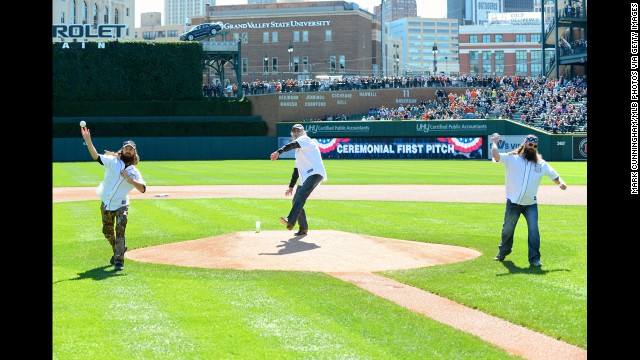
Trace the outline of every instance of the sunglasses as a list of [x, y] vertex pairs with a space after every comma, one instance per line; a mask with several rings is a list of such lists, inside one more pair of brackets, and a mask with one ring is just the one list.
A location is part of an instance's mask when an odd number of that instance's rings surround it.
[[526, 144], [528, 145], [527, 146], [535, 148], [539, 147], [537, 146], [539, 145], [530, 142]]

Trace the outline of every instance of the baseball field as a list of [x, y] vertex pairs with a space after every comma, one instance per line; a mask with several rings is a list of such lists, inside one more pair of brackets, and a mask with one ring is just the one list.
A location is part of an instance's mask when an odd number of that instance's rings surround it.
[[[527, 266], [526, 222], [522, 217], [516, 230], [513, 253], [503, 262], [494, 261], [504, 214], [504, 166], [487, 161], [359, 160], [324, 160], [329, 178], [310, 197], [305, 207], [310, 226], [309, 235], [297, 238], [280, 224], [277, 216], [287, 216], [292, 198], [283, 196], [293, 168], [293, 160], [144, 162], [144, 149], [138, 166], [148, 186], [147, 194], [131, 193], [125, 269], [116, 273], [109, 263], [111, 248], [101, 232], [100, 203], [94, 192], [105, 172], [97, 162], [53, 163], [52, 313], [53, 359], [416, 359], [587, 358], [587, 162], [551, 162], [568, 186], [565, 192], [545, 178], [539, 193], [542, 269]], [[520, 331], [526, 339], [539, 333], [546, 347], [523, 349], [515, 335]], [[496, 326], [511, 326], [508, 334], [501, 334]], [[261, 222], [260, 233], [255, 232], [256, 220]], [[372, 278], [382, 284], [376, 290]]]

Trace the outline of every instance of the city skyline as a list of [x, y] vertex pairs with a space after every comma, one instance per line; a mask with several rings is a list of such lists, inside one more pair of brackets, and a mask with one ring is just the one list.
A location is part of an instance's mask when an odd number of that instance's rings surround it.
[[[446, 17], [446, 0], [419, 0], [417, 3], [417, 13], [418, 17], [442, 18]], [[164, 0], [135, 0], [135, 27], [140, 27], [140, 14], [148, 12], [160, 12], [162, 15], [162, 25], [164, 25]], [[360, 6], [361, 9], [374, 13], [374, 6], [380, 5], [381, 0], [344, 0], [344, 1], [356, 3]], [[248, 0], [217, 0], [216, 5], [223, 5], [246, 4]], [[317, 0], [320, 1], [329, 1], [327, 0]]]

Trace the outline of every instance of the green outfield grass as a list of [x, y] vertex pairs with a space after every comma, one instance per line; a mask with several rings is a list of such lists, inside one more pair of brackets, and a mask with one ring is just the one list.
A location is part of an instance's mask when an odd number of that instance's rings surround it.
[[[474, 160], [466, 161], [454, 160], [324, 160], [329, 178], [328, 184], [455, 184], [500, 185], [504, 184], [504, 166], [490, 161]], [[149, 162], [141, 161], [137, 166], [142, 172], [147, 183], [158, 186], [169, 185], [288, 184], [294, 163], [293, 159], [280, 159], [276, 161], [263, 160], [227, 161], [157, 161]], [[103, 176], [104, 169], [91, 161], [87, 162], [53, 163], [53, 187], [86, 186], [96, 186]], [[574, 185], [586, 185], [587, 162], [550, 162], [569, 186]], [[545, 178], [541, 185], [552, 185], [553, 182]]]
[[[99, 202], [94, 200], [53, 204], [53, 294], [53, 359], [491, 359], [512, 358], [508, 353], [466, 333], [453, 329], [323, 273], [286, 271], [250, 271], [203, 269], [127, 261], [123, 272], [114, 272], [108, 261], [112, 252], [101, 232]], [[327, 229], [422, 242], [465, 246], [479, 251], [484, 255], [470, 261], [408, 270], [379, 272], [379, 274], [439, 295], [586, 349], [587, 343], [586, 206], [540, 205], [542, 269], [528, 268], [525, 220], [518, 225], [513, 253], [502, 263], [492, 260], [500, 240], [504, 204], [312, 200], [305, 207], [314, 229]], [[262, 230], [282, 230], [275, 215], [289, 210], [291, 198], [275, 199], [191, 199], [133, 200], [127, 230], [127, 246], [132, 249], [208, 237], [252, 228], [256, 219], [262, 220]], [[486, 161], [325, 160], [330, 184], [504, 184], [504, 166]], [[293, 164], [291, 160], [261, 161], [140, 162], [139, 167], [149, 185], [242, 184], [288, 184]], [[53, 186], [97, 186], [103, 176], [103, 168], [95, 163], [53, 163]], [[586, 185], [586, 162], [560, 162], [552, 164], [569, 185]]]

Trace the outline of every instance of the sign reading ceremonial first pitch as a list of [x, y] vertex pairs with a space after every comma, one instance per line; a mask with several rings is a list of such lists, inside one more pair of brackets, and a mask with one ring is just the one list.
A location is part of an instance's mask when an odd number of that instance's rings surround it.
[[[455, 159], [459, 158], [472, 159], [482, 159], [482, 137], [464, 138], [453, 138], [449, 137], [435, 138], [422, 137], [420, 138], [316, 138], [320, 145], [320, 150], [323, 158], [332, 159]], [[281, 142], [287, 143], [288, 138], [281, 138]]]

